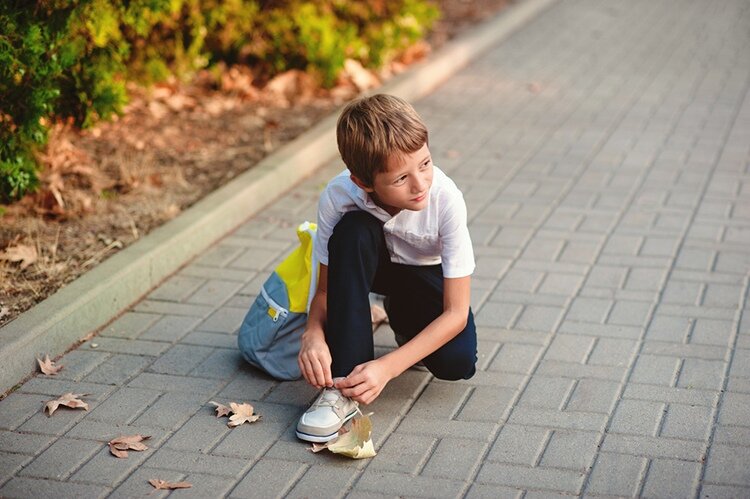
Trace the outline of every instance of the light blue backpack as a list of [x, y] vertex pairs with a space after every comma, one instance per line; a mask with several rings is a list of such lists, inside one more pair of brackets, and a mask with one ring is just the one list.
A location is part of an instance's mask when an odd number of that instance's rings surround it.
[[300, 244], [275, 270], [264, 283], [258, 296], [247, 313], [239, 330], [238, 345], [243, 357], [251, 364], [279, 380], [293, 380], [301, 378], [301, 374], [297, 361], [302, 334], [306, 326], [308, 310], [316, 289], [318, 264], [315, 258], [313, 250], [317, 226], [313, 223], [305, 222], [296, 229]]

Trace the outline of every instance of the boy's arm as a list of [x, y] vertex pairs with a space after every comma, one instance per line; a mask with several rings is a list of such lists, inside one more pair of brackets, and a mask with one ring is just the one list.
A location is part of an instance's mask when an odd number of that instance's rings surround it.
[[315, 294], [311, 303], [305, 330], [302, 334], [300, 352], [298, 356], [298, 363], [305, 379], [312, 385], [319, 389], [333, 384], [331, 372], [331, 355], [325, 339], [324, 329], [327, 315], [327, 265], [320, 264], [319, 269], [318, 285]]
[[373, 361], [357, 366], [348, 377], [336, 384], [343, 394], [365, 404], [369, 403], [375, 399], [388, 381], [397, 376], [416, 363], [437, 350], [460, 333], [466, 326], [470, 304], [470, 276], [444, 279], [444, 300], [443, 313], [412, 339], [399, 348]]

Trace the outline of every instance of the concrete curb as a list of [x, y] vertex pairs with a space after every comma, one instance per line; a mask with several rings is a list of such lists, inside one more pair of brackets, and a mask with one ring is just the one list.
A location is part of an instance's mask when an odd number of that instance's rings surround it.
[[[60, 355], [91, 332], [101, 328], [186, 263], [337, 155], [334, 127], [338, 112], [334, 113], [298, 138], [284, 146], [251, 169], [197, 203], [176, 218], [112, 257], [20, 316], [0, 330], [0, 393], [7, 391], [35, 370], [35, 356], [46, 352], [53, 357]], [[428, 93], [487, 49], [498, 43], [557, 0], [526, 0], [510, 7], [465, 35], [452, 41], [428, 59], [404, 72], [375, 91], [398, 95], [408, 100], [416, 100]]]

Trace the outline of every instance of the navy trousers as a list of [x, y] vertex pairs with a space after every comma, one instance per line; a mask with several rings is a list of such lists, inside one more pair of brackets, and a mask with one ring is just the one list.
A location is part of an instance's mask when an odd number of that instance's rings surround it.
[[[387, 311], [392, 329], [407, 341], [415, 336], [443, 312], [443, 278], [441, 265], [419, 266], [397, 264], [390, 261], [381, 222], [373, 216], [363, 211], [347, 212], [335, 227], [328, 243], [329, 257], [328, 272], [327, 317], [325, 335], [332, 357], [332, 373], [334, 377], [346, 376], [359, 364], [372, 360], [374, 355], [369, 293], [375, 292], [387, 296]], [[477, 340], [473, 314], [470, 309], [465, 329], [450, 341], [422, 361], [437, 378], [449, 380], [468, 379], [474, 375], [477, 356]]]

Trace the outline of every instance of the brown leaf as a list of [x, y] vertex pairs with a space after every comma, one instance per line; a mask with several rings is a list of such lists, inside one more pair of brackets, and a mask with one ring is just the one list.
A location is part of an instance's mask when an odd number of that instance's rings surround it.
[[155, 489], [168, 490], [180, 489], [187, 488], [191, 488], [193, 484], [186, 482], [169, 482], [159, 479], [150, 479], [149, 482]]
[[20, 269], [23, 270], [37, 261], [38, 255], [36, 248], [34, 246], [26, 245], [19, 245], [8, 248], [0, 254], [0, 260], [4, 260], [12, 262], [21, 262]]
[[245, 422], [252, 423], [260, 419], [262, 416], [253, 414], [254, 410], [252, 405], [246, 403], [240, 404], [232, 402], [230, 404], [233, 414], [229, 419], [228, 426], [233, 427], [239, 426]]
[[83, 408], [84, 410], [88, 410], [88, 404], [78, 398], [89, 394], [80, 394], [66, 393], [57, 399], [48, 401], [45, 405], [44, 410], [49, 412], [48, 416], [51, 416], [57, 409], [61, 405], [71, 408]]
[[54, 361], [50, 360], [49, 355], [45, 354], [44, 360], [37, 358], [38, 363], [41, 371], [46, 375], [55, 375], [61, 370], [63, 366], [56, 366]]
[[127, 450], [142, 451], [146, 450], [149, 448], [141, 442], [150, 438], [150, 436], [145, 436], [137, 434], [138, 435], [121, 436], [114, 439], [109, 442], [110, 452], [118, 458], [127, 458], [128, 454]]
[[215, 406], [216, 415], [217, 417], [228, 416], [232, 413], [231, 409], [227, 406], [213, 401], [208, 402]]

